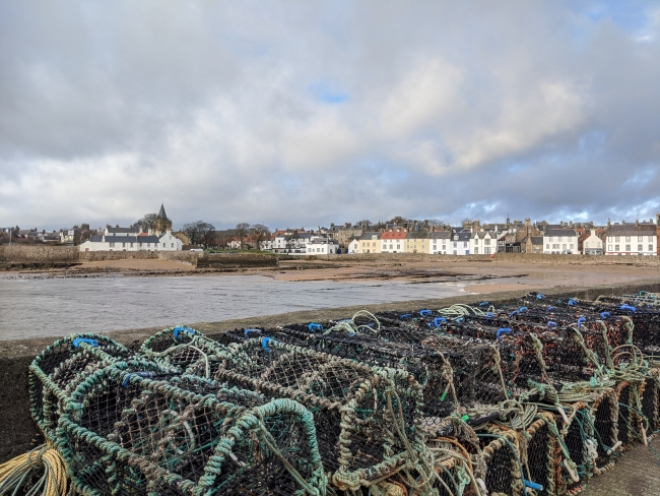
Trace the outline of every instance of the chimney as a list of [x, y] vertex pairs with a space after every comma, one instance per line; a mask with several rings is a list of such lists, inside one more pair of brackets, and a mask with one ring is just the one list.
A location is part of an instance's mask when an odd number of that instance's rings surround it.
[[639, 227], [639, 219], [636, 219], [635, 224], [636, 227]]
[[625, 220], [622, 220], [621, 225], [625, 225], [626, 224]]
[[607, 224], [608, 225], [606, 226], [611, 227], [611, 221], [608, 217]]

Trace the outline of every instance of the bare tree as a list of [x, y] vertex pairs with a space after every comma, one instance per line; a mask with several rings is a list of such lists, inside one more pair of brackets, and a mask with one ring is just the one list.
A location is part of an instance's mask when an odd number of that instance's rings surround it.
[[213, 244], [214, 239], [215, 227], [211, 224], [201, 220], [191, 223], [185, 224], [182, 229], [182, 230], [187, 236], [191, 244], [196, 245], [201, 245], [205, 248]]
[[146, 214], [140, 219], [136, 221], [135, 226], [141, 227], [145, 231], [153, 228], [153, 225], [158, 216], [155, 212]]
[[262, 249], [262, 244], [266, 239], [270, 237], [271, 233], [268, 227], [262, 224], [254, 224], [250, 229], [258, 251]]
[[238, 223], [235, 229], [237, 237], [239, 238], [241, 249], [244, 249], [245, 242], [248, 236], [250, 229], [249, 223]]

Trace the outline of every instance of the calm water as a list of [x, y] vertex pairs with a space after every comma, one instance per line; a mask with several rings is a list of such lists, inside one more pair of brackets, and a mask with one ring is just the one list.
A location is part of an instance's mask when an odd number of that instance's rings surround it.
[[408, 284], [400, 282], [295, 282], [277, 281], [261, 276], [237, 276], [211, 277], [104, 277], [84, 279], [0, 279], [0, 340], [61, 335], [82, 332], [94, 332], [201, 322], [208, 322], [313, 309], [453, 296], [462, 292], [463, 283]]

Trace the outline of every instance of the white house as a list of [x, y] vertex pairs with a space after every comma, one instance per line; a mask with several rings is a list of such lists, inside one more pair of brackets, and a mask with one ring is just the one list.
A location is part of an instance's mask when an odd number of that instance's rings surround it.
[[380, 253], [403, 253], [405, 249], [404, 246], [407, 234], [407, 230], [400, 227], [393, 227], [381, 233], [380, 238]]
[[321, 237], [312, 237], [306, 247], [306, 255], [321, 255], [336, 254], [339, 247], [338, 243], [335, 240]]
[[603, 248], [603, 242], [601, 238], [596, 235], [596, 230], [592, 229], [587, 237], [583, 239], [582, 253], [586, 255], [601, 255], [604, 253]]
[[489, 231], [481, 231], [471, 233], [470, 246], [470, 253], [477, 255], [478, 254], [484, 254], [489, 255], [497, 252], [497, 233]]
[[272, 250], [276, 253], [299, 254], [306, 254], [306, 248], [310, 241], [311, 237], [309, 233], [304, 231], [297, 231], [289, 230], [287, 231], [276, 231], [272, 243]]
[[448, 254], [451, 247], [451, 238], [452, 234], [451, 231], [442, 231], [438, 232], [431, 232], [429, 238], [429, 254]]
[[359, 238], [355, 238], [351, 239], [348, 245], [348, 253], [351, 254], [355, 254], [359, 253], [360, 246], [359, 242]]
[[652, 224], [630, 224], [614, 225], [609, 227], [606, 235], [605, 250], [605, 255], [657, 255], [657, 234], [656, 225]]
[[543, 236], [543, 254], [579, 254], [578, 247], [578, 233], [572, 229], [548, 229]]
[[86, 241], [80, 245], [80, 251], [86, 252], [93, 251], [179, 251], [182, 249], [182, 242], [172, 234], [169, 230], [159, 236], [154, 235], [147, 233], [141, 233], [129, 228], [107, 228], [103, 234], [92, 236], [90, 240]]
[[448, 246], [450, 246], [448, 249], [448, 254], [457, 255], [470, 255], [470, 249], [471, 239], [472, 233], [468, 231], [463, 231], [461, 232], [456, 232], [452, 235], [451, 242]]

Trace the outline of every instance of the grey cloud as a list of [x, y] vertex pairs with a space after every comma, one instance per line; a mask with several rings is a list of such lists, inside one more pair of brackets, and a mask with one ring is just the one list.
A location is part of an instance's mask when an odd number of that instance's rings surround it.
[[[561, 3], [426, 2], [409, 4], [362, 2], [331, 3], [195, 2], [68, 2], [62, 7], [38, 2], [0, 2], [0, 223], [62, 227], [77, 222], [130, 222], [164, 201], [176, 224], [203, 218], [221, 226], [247, 220], [277, 226], [323, 224], [368, 218], [375, 220], [398, 214], [456, 221], [467, 215], [494, 221], [505, 216], [553, 219], [586, 216], [601, 222], [613, 214], [649, 217], [659, 203], [660, 129], [660, 14], [651, 2], [638, 4], [641, 14], [623, 20], [603, 2]], [[309, 89], [321, 85], [348, 96], [347, 102], [329, 106]]]

